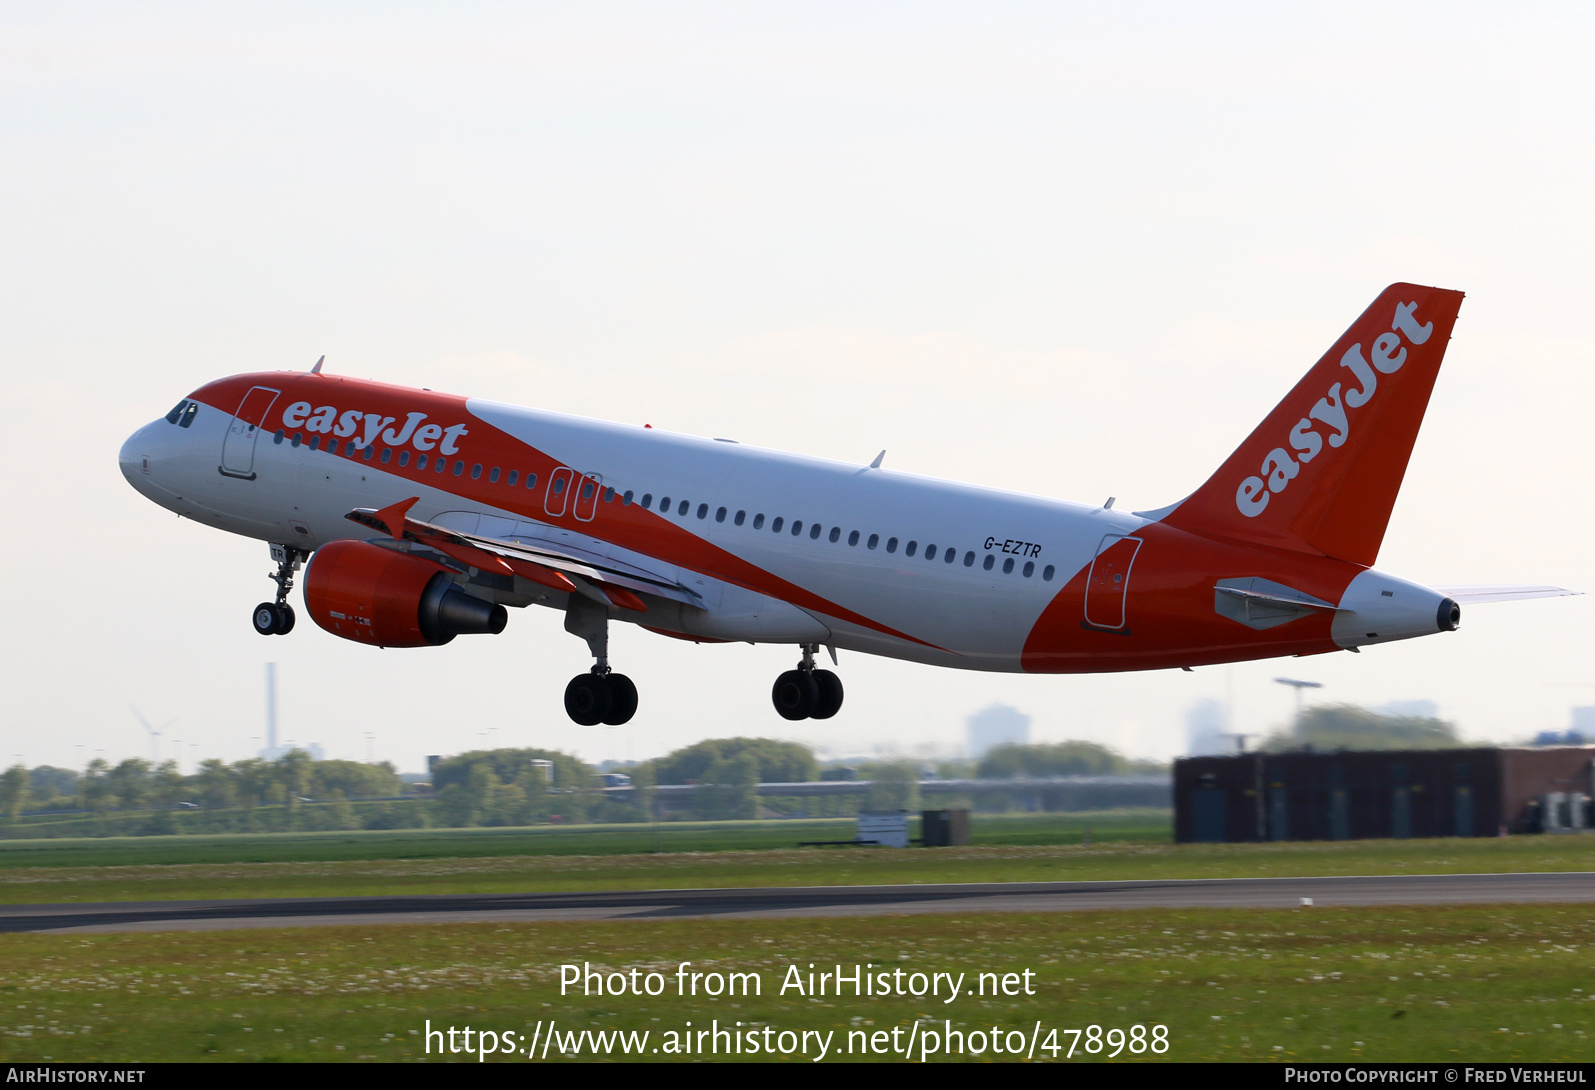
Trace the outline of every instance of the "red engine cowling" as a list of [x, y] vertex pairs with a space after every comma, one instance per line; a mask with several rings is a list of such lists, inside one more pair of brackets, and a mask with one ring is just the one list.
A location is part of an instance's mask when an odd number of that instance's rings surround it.
[[442, 646], [461, 633], [501, 633], [507, 622], [506, 607], [481, 600], [461, 590], [440, 564], [360, 541], [344, 540], [328, 543], [315, 551], [303, 583], [306, 606], [317, 625], [339, 637], [382, 647]]

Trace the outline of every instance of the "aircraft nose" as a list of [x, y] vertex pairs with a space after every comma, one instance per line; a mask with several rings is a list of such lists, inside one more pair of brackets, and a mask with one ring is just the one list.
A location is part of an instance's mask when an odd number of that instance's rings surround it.
[[119, 466], [125, 477], [133, 487], [142, 491], [144, 483], [148, 482], [151, 470], [151, 459], [155, 451], [154, 430], [162, 421], [145, 425], [131, 434], [121, 447], [118, 458]]

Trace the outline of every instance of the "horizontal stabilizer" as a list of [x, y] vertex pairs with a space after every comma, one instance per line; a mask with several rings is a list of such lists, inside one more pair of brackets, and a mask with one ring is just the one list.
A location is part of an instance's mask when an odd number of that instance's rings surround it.
[[1566, 596], [1580, 596], [1583, 592], [1547, 585], [1472, 585], [1466, 586], [1433, 586], [1433, 590], [1463, 605]]

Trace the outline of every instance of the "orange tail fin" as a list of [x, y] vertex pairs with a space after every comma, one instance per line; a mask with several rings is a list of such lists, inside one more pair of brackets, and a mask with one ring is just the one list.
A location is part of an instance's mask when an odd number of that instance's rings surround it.
[[1165, 524], [1192, 532], [1313, 552], [1365, 565], [1374, 564], [1463, 296], [1462, 292], [1397, 283], [1384, 291], [1203, 486], [1167, 514]]

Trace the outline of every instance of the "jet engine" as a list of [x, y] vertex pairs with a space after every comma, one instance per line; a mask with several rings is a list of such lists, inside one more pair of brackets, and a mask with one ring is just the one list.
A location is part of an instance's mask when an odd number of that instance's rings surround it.
[[360, 541], [342, 540], [329, 543], [316, 550], [305, 575], [303, 598], [315, 623], [335, 636], [382, 647], [442, 646], [460, 634], [501, 633], [507, 624], [506, 607], [476, 598], [460, 588], [441, 564]]

